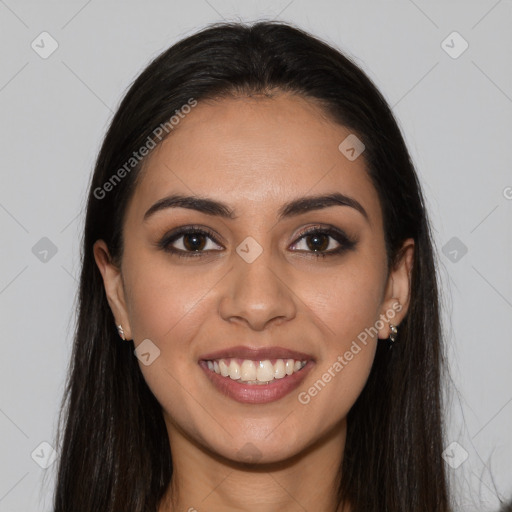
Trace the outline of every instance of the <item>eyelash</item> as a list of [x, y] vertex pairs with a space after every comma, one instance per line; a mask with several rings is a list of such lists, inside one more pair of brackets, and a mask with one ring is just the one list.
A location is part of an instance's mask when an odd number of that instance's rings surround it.
[[[332, 238], [339, 244], [338, 248], [326, 252], [306, 251], [295, 251], [298, 252], [308, 252], [315, 258], [340, 255], [355, 248], [357, 242], [349, 237], [343, 232], [336, 228], [315, 226], [307, 229], [299, 234], [297, 240], [293, 245], [295, 245], [304, 238], [314, 235], [326, 235]], [[181, 258], [190, 258], [201, 257], [206, 251], [184, 251], [180, 249], [171, 248], [171, 244], [188, 234], [205, 235], [218, 245], [222, 245], [217, 239], [214, 233], [206, 228], [195, 226], [186, 226], [166, 234], [157, 244], [160, 249], [177, 256]]]

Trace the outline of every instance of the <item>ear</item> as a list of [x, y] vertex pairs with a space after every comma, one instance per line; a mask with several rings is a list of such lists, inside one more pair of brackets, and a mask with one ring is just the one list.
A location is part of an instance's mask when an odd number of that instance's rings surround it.
[[123, 329], [125, 338], [128, 340], [132, 339], [132, 333], [126, 306], [125, 295], [121, 271], [112, 261], [107, 244], [102, 240], [97, 240], [93, 246], [94, 257], [97, 265], [101, 273], [108, 302], [116, 322], [116, 326], [121, 325]]
[[413, 239], [409, 238], [403, 244], [396, 262], [389, 274], [387, 283], [380, 317], [383, 321], [383, 327], [379, 329], [378, 338], [383, 339], [389, 338], [390, 333], [390, 323], [396, 326], [400, 324], [405, 317], [409, 307], [410, 299], [411, 277], [414, 255], [415, 244]]

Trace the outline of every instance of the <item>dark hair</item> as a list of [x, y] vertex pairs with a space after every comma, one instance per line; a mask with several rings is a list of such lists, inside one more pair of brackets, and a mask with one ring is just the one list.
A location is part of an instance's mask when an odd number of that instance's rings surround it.
[[289, 92], [318, 103], [329, 118], [349, 128], [366, 146], [363, 157], [381, 202], [389, 269], [398, 259], [402, 242], [411, 236], [415, 242], [415, 256], [412, 270], [410, 306], [392, 350], [380, 342], [366, 386], [349, 413], [346, 446], [339, 476], [339, 501], [351, 503], [353, 512], [445, 512], [449, 510], [447, 483], [442, 455], [443, 439], [441, 380], [444, 366], [433, 243], [421, 189], [401, 132], [385, 99], [361, 69], [339, 51], [303, 31], [281, 22], [260, 22], [252, 25], [225, 23], [212, 25], [172, 46], [150, 63], [128, 90], [111, 123], [98, 156], [88, 198], [83, 247], [78, 316], [72, 359], [59, 422], [59, 438], [63, 433], [54, 502], [55, 512], [155, 512], [172, 476], [172, 458], [161, 407], [143, 378], [131, 343], [120, 343], [92, 250], [95, 240], [104, 239], [114, 260], [122, 258], [124, 213], [145, 160], [140, 161], [114, 182], [112, 178], [149, 139], [155, 141], [155, 131], [193, 98], [197, 101], [260, 93]]
[[510, 502], [502, 504], [502, 508], [500, 508], [500, 512], [512, 512], [512, 499]]

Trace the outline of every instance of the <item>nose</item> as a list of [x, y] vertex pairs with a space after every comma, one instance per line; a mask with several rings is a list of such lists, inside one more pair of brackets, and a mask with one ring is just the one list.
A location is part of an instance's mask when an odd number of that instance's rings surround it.
[[253, 330], [259, 331], [264, 329], [270, 324], [277, 324], [290, 320], [296, 316], [296, 298], [291, 287], [282, 271], [272, 268], [270, 251], [266, 250], [254, 261], [249, 264], [236, 254], [234, 266], [223, 281], [224, 288], [219, 305], [219, 313], [224, 320], [231, 322], [247, 323]]

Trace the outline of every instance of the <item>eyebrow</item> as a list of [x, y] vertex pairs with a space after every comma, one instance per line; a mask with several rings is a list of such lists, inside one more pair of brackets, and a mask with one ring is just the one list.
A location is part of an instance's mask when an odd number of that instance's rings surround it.
[[[228, 219], [234, 219], [238, 218], [230, 207], [224, 203], [214, 200], [197, 196], [186, 196], [178, 194], [173, 194], [159, 200], [148, 209], [144, 215], [144, 222], [155, 213], [170, 208], [183, 208], [195, 210], [208, 215], [217, 216]], [[326, 194], [328, 195], [307, 196], [299, 198], [287, 203], [280, 208], [278, 212], [278, 220], [300, 215], [310, 211], [319, 210], [334, 206], [347, 206], [356, 210], [362, 214], [365, 219], [369, 222], [368, 214], [361, 204], [355, 199], [340, 193]]]

